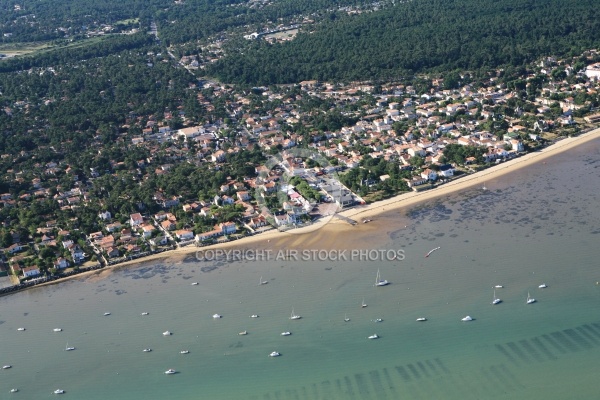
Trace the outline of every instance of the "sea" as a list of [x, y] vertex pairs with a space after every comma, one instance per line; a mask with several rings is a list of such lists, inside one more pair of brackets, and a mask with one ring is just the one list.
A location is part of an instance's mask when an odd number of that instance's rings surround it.
[[[259, 244], [262, 250], [274, 249], [270, 257], [232, 259], [189, 256], [180, 262], [149, 262], [30, 290], [0, 298], [0, 364], [13, 367], [0, 370], [0, 399], [55, 399], [54, 389], [63, 389], [65, 399], [268, 399], [589, 399], [598, 397], [598, 359], [600, 355], [600, 201], [600, 139], [509, 174], [411, 209], [391, 211], [329, 237], [327, 250], [319, 247], [326, 230]], [[390, 285], [375, 287], [377, 270]], [[283, 250], [299, 250], [298, 256], [275, 257]], [[163, 373], [170, 368], [179, 372], [171, 376]], [[526, 305], [527, 295], [537, 300]], [[503, 301], [492, 306], [494, 296]], [[246, 256], [256, 248], [245, 247]], [[290, 320], [292, 312], [302, 318]], [[468, 314], [474, 321], [461, 321]], [[280, 357], [268, 356], [276, 350]]]

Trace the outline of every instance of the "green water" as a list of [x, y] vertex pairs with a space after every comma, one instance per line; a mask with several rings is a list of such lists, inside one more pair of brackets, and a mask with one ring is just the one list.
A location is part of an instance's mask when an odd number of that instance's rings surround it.
[[[600, 353], [599, 273], [600, 213], [596, 197], [599, 186], [599, 141], [584, 149], [577, 149], [505, 179], [486, 182], [487, 190], [475, 188], [409, 212], [396, 213], [375, 219], [368, 228], [376, 230], [379, 249], [405, 250], [405, 261], [266, 261], [262, 262], [153, 264], [117, 271], [104, 280], [89, 278], [0, 298], [0, 364], [13, 366], [0, 372], [0, 398], [44, 399], [57, 397], [51, 391], [64, 388], [64, 398], [81, 399], [429, 399], [534, 398], [555, 399], [595, 397], [597, 357]], [[339, 237], [340, 249], [361, 242], [359, 230]], [[372, 285], [378, 268], [391, 285], [377, 288]], [[502, 284], [495, 294], [504, 301], [492, 307], [493, 285]], [[528, 290], [538, 303], [525, 305]], [[442, 248], [425, 259], [424, 254], [438, 245]], [[476, 319], [468, 324], [459, 320], [467, 314]], [[289, 321], [292, 309], [303, 319]], [[175, 375], [163, 374], [170, 367], [181, 372]], [[283, 355], [276, 358], [267, 357], [274, 349]], [[375, 332], [382, 338], [368, 341], [367, 337]], [[415, 322], [420, 315], [428, 318], [427, 322]], [[67, 342], [77, 350], [64, 351]], [[270, 283], [258, 285], [261, 276]], [[8, 393], [15, 386], [20, 393]], [[368, 307], [360, 307], [363, 297]], [[173, 336], [161, 335], [169, 329]], [[224, 318], [211, 318], [216, 312]]]

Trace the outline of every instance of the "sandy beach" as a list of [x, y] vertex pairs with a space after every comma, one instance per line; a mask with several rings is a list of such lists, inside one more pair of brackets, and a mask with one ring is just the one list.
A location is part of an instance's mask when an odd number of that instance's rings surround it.
[[[357, 247], [366, 248], [369, 244], [369, 238], [374, 239], [372, 224], [351, 226], [345, 218], [357, 219], [374, 218], [383, 213], [410, 208], [424, 202], [433, 200], [475, 186], [483, 187], [484, 183], [547, 159], [555, 155], [584, 144], [600, 137], [600, 127], [579, 136], [566, 138], [538, 152], [533, 152], [461, 178], [431, 190], [405, 193], [386, 200], [341, 211], [338, 215], [326, 223], [321, 222], [322, 227], [314, 226], [294, 230], [293, 234], [272, 230], [262, 234], [226, 243], [217, 244], [201, 248], [202, 251], [220, 248], [254, 248], [291, 249], [318, 244], [320, 249], [344, 247], [348, 248]], [[93, 271], [57, 280], [46, 284], [55, 284], [68, 279], [79, 278], [95, 275], [99, 278], [105, 277], [113, 270], [129, 266], [162, 260], [169, 263], [178, 263], [201, 249], [192, 245], [174, 250], [119, 264], [111, 268]], [[336, 238], [346, 231], [361, 232], [341, 243]]]

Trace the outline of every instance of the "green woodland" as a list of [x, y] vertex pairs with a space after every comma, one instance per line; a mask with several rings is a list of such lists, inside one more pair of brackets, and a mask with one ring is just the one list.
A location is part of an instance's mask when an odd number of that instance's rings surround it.
[[545, 55], [561, 56], [580, 53], [582, 49], [594, 48], [600, 44], [600, 8], [595, 0], [568, 1], [564, 0], [417, 0], [399, 4], [381, 11], [352, 16], [335, 13], [325, 22], [311, 29], [305, 29], [293, 41], [281, 44], [269, 44], [263, 41], [237, 42], [230, 50], [230, 55], [210, 67], [207, 72], [226, 82], [259, 84], [288, 83], [310, 80], [340, 81], [374, 79], [396, 79], [422, 72], [462, 70], [483, 71], [506, 65], [519, 66]]

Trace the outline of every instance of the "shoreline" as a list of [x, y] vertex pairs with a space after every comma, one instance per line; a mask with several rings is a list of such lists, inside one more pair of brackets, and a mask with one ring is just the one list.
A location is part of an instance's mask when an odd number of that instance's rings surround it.
[[[522, 156], [485, 169], [470, 175], [465, 176], [435, 188], [421, 192], [408, 192], [364, 206], [356, 207], [338, 212], [339, 217], [326, 222], [322, 221], [307, 227], [294, 230], [294, 235], [274, 229], [267, 232], [233, 241], [202, 247], [188, 246], [125, 262], [97, 270], [93, 270], [43, 283], [31, 287], [40, 287], [48, 285], [52, 285], [79, 278], [83, 278], [95, 275], [101, 276], [132, 265], [138, 265], [159, 260], [172, 260], [178, 262], [202, 249], [211, 249], [237, 247], [269, 243], [274, 239], [280, 239], [305, 236], [301, 233], [335, 231], [339, 233], [353, 229], [353, 226], [342, 219], [351, 219], [358, 216], [367, 217], [375, 217], [384, 213], [410, 207], [467, 189], [474, 186], [483, 185], [486, 180], [491, 180], [527, 167], [528, 166], [589, 142], [600, 137], [600, 127], [577, 136], [563, 139], [539, 151], [528, 153]], [[20, 292], [16, 291], [7, 294]]]

